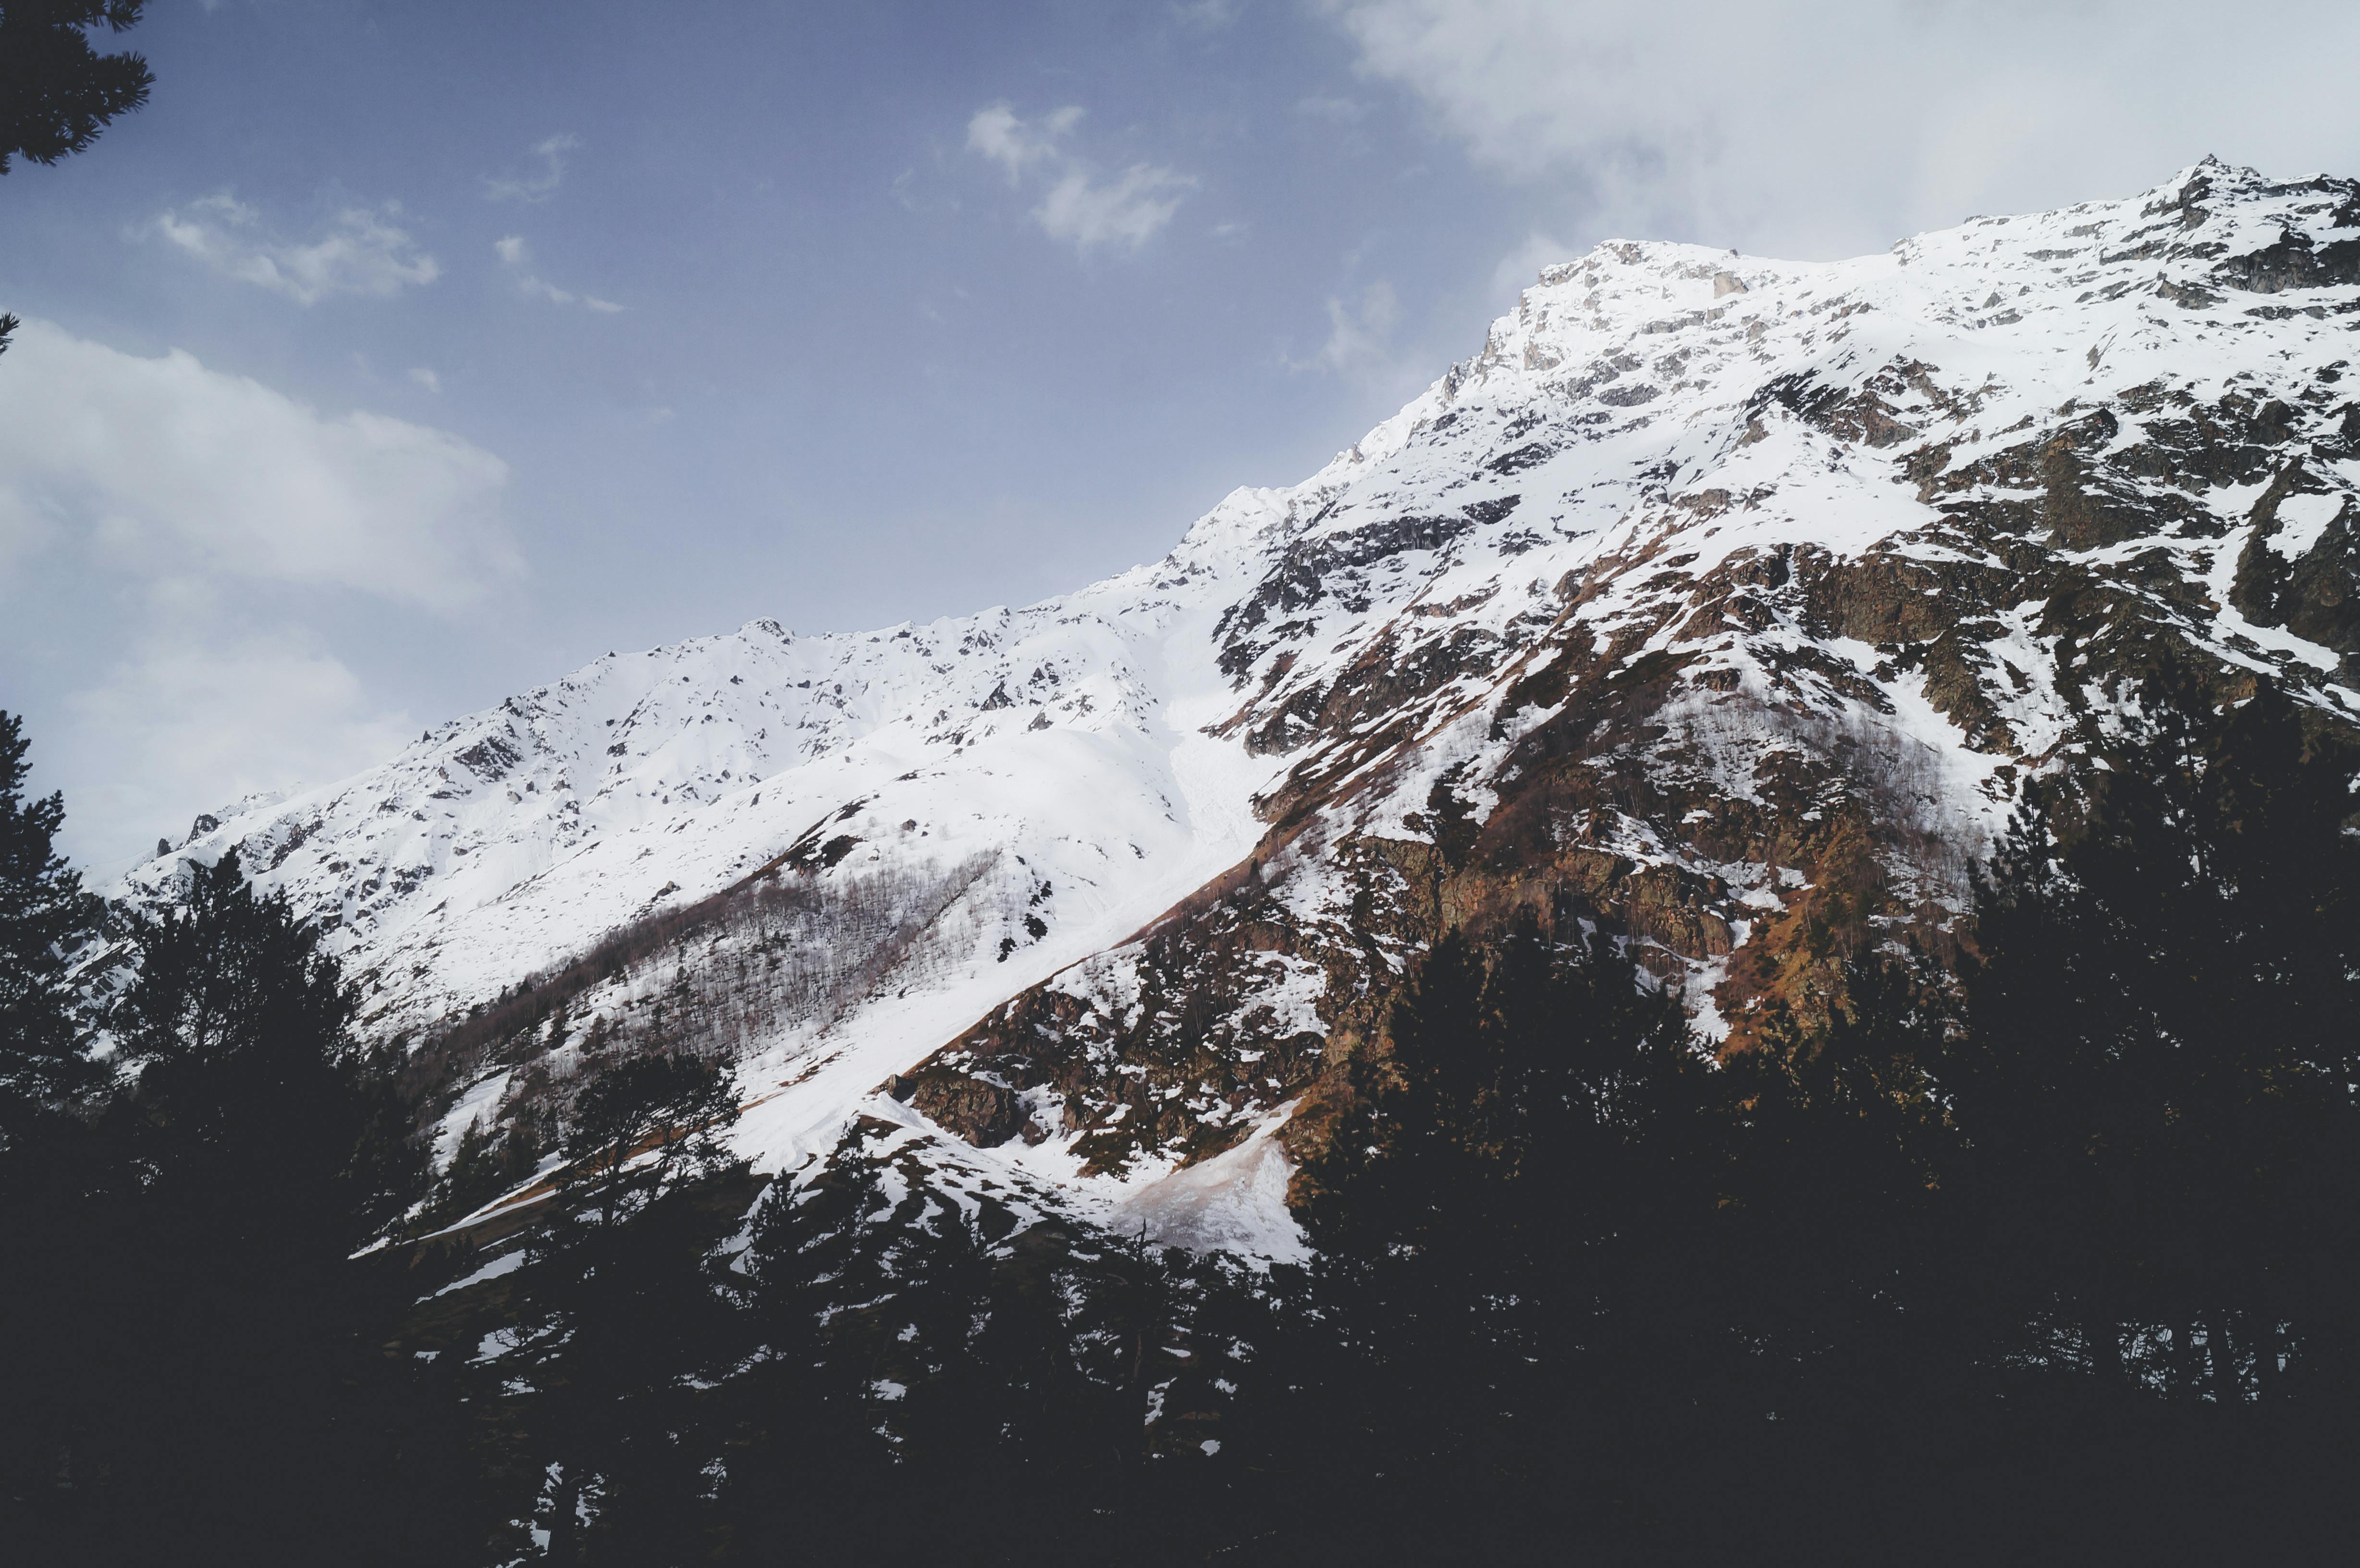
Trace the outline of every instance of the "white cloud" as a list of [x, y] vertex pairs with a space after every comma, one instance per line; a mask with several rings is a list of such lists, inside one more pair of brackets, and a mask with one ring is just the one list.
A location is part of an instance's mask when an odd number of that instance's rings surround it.
[[435, 258], [418, 248], [408, 233], [391, 221], [401, 215], [398, 203], [388, 202], [378, 208], [349, 208], [337, 214], [320, 235], [307, 242], [290, 242], [270, 232], [256, 209], [224, 191], [162, 212], [151, 226], [168, 243], [222, 274], [282, 293], [307, 306], [335, 293], [389, 298], [405, 288], [432, 283], [442, 271]]
[[407, 373], [410, 380], [431, 392], [439, 394], [442, 389], [439, 375], [432, 368], [424, 366], [417, 366], [410, 369]]
[[2186, 0], [2089, 0], [2070, 5], [2001, 0], [1972, 5], [1906, 0], [1324, 0], [1323, 8], [1358, 45], [1363, 73], [1411, 88], [1480, 164], [1505, 177], [1563, 191], [1596, 228], [1808, 256], [1852, 254], [1976, 212], [2020, 211], [2142, 190], [2207, 152], [2291, 173], [2360, 163], [2360, 95], [2349, 92], [2348, 63], [2360, 49], [2360, 9], [2313, 0], [2283, 0], [2262, 26], [2223, 27], [2218, 10]]
[[150, 848], [157, 836], [180, 837], [198, 812], [216, 810], [257, 791], [290, 789], [339, 778], [385, 759], [415, 734], [409, 713], [379, 708], [353, 671], [308, 632], [288, 628], [268, 631], [218, 626], [210, 615], [167, 616], [103, 670], [97, 683], [70, 695], [62, 708], [69, 725], [50, 747], [56, 775], [68, 782], [69, 822], [81, 843], [96, 845], [101, 874], [119, 872], [134, 846]]
[[1027, 121], [1003, 101], [980, 109], [968, 123], [967, 147], [1000, 166], [1011, 186], [1037, 169], [1052, 180], [1032, 215], [1051, 238], [1075, 244], [1082, 252], [1104, 244], [1122, 244], [1137, 249], [1170, 221], [1196, 178], [1147, 163], [1134, 163], [1110, 182], [1101, 184], [1064, 143], [1085, 114], [1079, 106], [1065, 105], [1037, 121]]
[[1356, 307], [1340, 297], [1331, 297], [1326, 304], [1331, 332], [1320, 350], [1308, 360], [1293, 365], [1297, 369], [1318, 368], [1339, 374], [1359, 375], [1381, 372], [1388, 367], [1393, 336], [1403, 317], [1396, 292], [1389, 282], [1380, 279], [1366, 286]]
[[595, 296], [580, 295], [552, 284], [531, 270], [533, 263], [529, 245], [521, 236], [512, 235], [497, 239], [493, 245], [498, 259], [515, 275], [519, 289], [529, 296], [544, 299], [558, 306], [570, 306], [578, 302], [595, 313], [613, 313], [622, 311], [624, 306]]
[[1099, 244], [1120, 243], [1137, 248], [1171, 220], [1185, 192], [1197, 181], [1165, 169], [1136, 163], [1109, 185], [1096, 185], [1080, 170], [1070, 171], [1059, 179], [1032, 214], [1051, 238], [1070, 241], [1084, 250]]
[[364, 411], [326, 417], [255, 381], [208, 369], [184, 351], [146, 359], [76, 338], [48, 321], [27, 321], [0, 376], [0, 557], [29, 555], [78, 535], [96, 565], [138, 577], [247, 578], [344, 589], [442, 612], [466, 604], [519, 566], [499, 519], [498, 502], [508, 473], [501, 460], [451, 433]]
[[254, 789], [332, 779], [390, 754], [411, 729], [407, 716], [372, 695], [330, 644], [358, 614], [384, 627], [414, 616], [426, 637], [521, 572], [500, 511], [508, 470], [498, 458], [451, 433], [367, 412], [325, 415], [250, 379], [216, 371], [178, 350], [152, 359], [122, 353], [28, 320], [0, 369], [0, 664], [50, 669], [60, 689], [37, 732], [44, 777], [67, 791], [71, 847], [111, 871], [130, 850], [186, 828], [190, 816]]
[[1011, 185], [1033, 164], [1064, 160], [1057, 142], [1076, 125], [1085, 114], [1081, 107], [1070, 105], [1058, 109], [1038, 122], [1028, 122], [1016, 114], [1006, 102], [987, 105], [973, 116], [967, 127], [967, 148], [1002, 165]]
[[568, 133], [549, 136], [530, 150], [543, 163], [540, 173], [523, 177], [484, 176], [482, 181], [486, 200], [538, 203], [549, 200], [563, 183], [565, 171], [564, 155], [581, 146], [577, 138]]
[[1548, 234], [1535, 232], [1501, 259], [1495, 267], [1491, 280], [1491, 296], [1502, 306], [1512, 304], [1522, 290], [1534, 285], [1544, 268], [1565, 261], [1579, 253], [1580, 247]]

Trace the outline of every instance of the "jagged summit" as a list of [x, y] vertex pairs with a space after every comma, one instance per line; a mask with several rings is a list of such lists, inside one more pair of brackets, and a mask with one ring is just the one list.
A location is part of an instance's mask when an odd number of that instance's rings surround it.
[[722, 1016], [755, 1107], [740, 1136], [773, 1168], [826, 1149], [862, 1108], [945, 1166], [1084, 1205], [1124, 1203], [1175, 1235], [1286, 1247], [1284, 1149], [1322, 1137], [1350, 1052], [1382, 1048], [1383, 1006], [1404, 964], [1440, 931], [1533, 909], [1622, 933], [1713, 1032], [1742, 1041], [1765, 999], [1821, 1011], [1840, 998], [1843, 959], [1911, 933], [1939, 945], [1963, 905], [1963, 867], [2032, 774], [2079, 777], [2126, 720], [2137, 679], [2169, 650], [2192, 662], [2224, 700], [2276, 678], [2333, 726], [2360, 712], [2360, 410], [2349, 376], [2360, 316], [2360, 186], [2330, 178], [2281, 183], [2208, 158], [2137, 197], [1963, 224], [1842, 263], [1790, 263], [1681, 245], [1615, 242], [1546, 271], [1470, 357], [1302, 485], [1231, 493], [1164, 559], [1043, 604], [865, 634], [799, 637], [765, 620], [722, 637], [600, 659], [558, 682], [442, 727], [371, 773], [233, 817], [128, 880], [136, 897], [228, 845], [328, 924], [370, 996], [370, 1027], [413, 1039], [633, 922], [749, 884], [793, 888], [794, 915], [761, 939], [837, 954], [761, 1007], [752, 926], [712, 927], [576, 995], [467, 1088], [458, 1116], [563, 1087], [593, 1020]]

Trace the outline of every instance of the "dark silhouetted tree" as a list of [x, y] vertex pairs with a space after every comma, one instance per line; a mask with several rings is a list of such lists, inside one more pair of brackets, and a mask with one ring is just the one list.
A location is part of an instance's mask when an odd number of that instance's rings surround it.
[[[661, 1184], [678, 1167], [702, 1169], [717, 1158], [720, 1138], [738, 1114], [734, 1084], [726, 1066], [690, 1055], [650, 1055], [628, 1058], [604, 1066], [578, 1095], [564, 1142], [565, 1152], [574, 1162], [568, 1182], [594, 1190], [608, 1224], [615, 1222], [625, 1197], [636, 1188]], [[653, 1155], [651, 1162], [636, 1171], [633, 1161], [643, 1153]]]
[[153, 917], [131, 916], [137, 973], [108, 1019], [121, 1060], [137, 1073], [132, 1091], [113, 1116], [135, 1151], [146, 1186], [175, 1203], [209, 1246], [340, 1256], [364, 1238], [371, 1203], [355, 1168], [371, 1111], [361, 1087], [362, 1058], [346, 1033], [355, 1005], [334, 960], [322, 949], [320, 930], [294, 915], [283, 894], [257, 895], [233, 851], [211, 866], [192, 866], [183, 902]]
[[16, 156], [47, 166], [87, 148], [114, 119], [146, 104], [154, 81], [143, 57], [132, 52], [103, 54], [93, 48], [87, 31], [102, 26], [119, 35], [138, 22], [145, 0], [8, 0], [0, 6], [0, 176]]
[[28, 746], [18, 717], [0, 711], [0, 1151], [25, 1137], [36, 1121], [82, 1106], [110, 1075], [91, 1055], [93, 1015], [75, 970], [99, 935], [104, 907], [55, 849], [55, 836], [63, 820], [63, 800], [57, 793], [38, 800], [25, 798]]
[[180, 902], [152, 916], [126, 914], [135, 973], [105, 1019], [126, 1080], [92, 1127], [53, 1222], [12, 1265], [43, 1318], [28, 1397], [15, 1404], [54, 1456], [42, 1526], [72, 1561], [437, 1561], [464, 1515], [421, 1513], [405, 1489], [450, 1451], [450, 1432], [361, 1334], [371, 1312], [345, 1257], [399, 1197], [409, 1143], [345, 1032], [353, 1003], [334, 962], [280, 896], [257, 896], [228, 855], [215, 866], [192, 868]]
[[696, 1416], [694, 1386], [733, 1361], [738, 1326], [697, 1215], [695, 1178], [713, 1174], [727, 1162], [723, 1136], [738, 1114], [731, 1075], [722, 1064], [687, 1056], [641, 1056], [605, 1063], [577, 1096], [563, 1149], [572, 1159], [561, 1201], [530, 1242], [534, 1308], [522, 1326], [518, 1365], [534, 1368], [533, 1454], [547, 1484], [538, 1504], [552, 1562], [650, 1564], [690, 1560], [694, 1524], [716, 1457]]
[[[1648, 1258], [1678, 1244], [1710, 1202], [1713, 1171], [1699, 1132], [1709, 1067], [1693, 1048], [1677, 998], [1643, 981], [1636, 965], [1602, 933], [1552, 942], [1527, 915], [1488, 949], [1454, 931], [1435, 945], [1390, 1017], [1391, 1056], [1362, 1067], [1360, 1105], [1307, 1173], [1317, 1184], [1308, 1219], [1323, 1250], [1314, 1310], [1295, 1325], [1288, 1356], [1319, 1383], [1340, 1462], [1375, 1475], [1415, 1462], [1439, 1500], [1421, 1519], [1495, 1507], [1485, 1499], [1527, 1484], [1548, 1461], [1535, 1442], [1570, 1398], [1592, 1406], [1650, 1363], [1630, 1334]], [[1397, 1494], [1366, 1499], [1381, 1509], [1407, 1506]]]
[[2360, 844], [2344, 825], [2353, 810], [2350, 757], [2306, 737], [2292, 702], [2265, 681], [2248, 702], [2214, 714], [2204, 694], [2169, 670], [2145, 695], [2150, 730], [2114, 759], [2083, 822], [2061, 830], [2037, 800], [2018, 816], [1977, 896], [1979, 958], [1965, 971], [1972, 1029], [1939, 1074], [1972, 1156], [1962, 1174], [2024, 1333], [2026, 1356], [2227, 1402], [2269, 1395], [2288, 1377], [2353, 1376], [2352, 1313], [2343, 1308], [2360, 1206], [2360, 1129], [2354, 1101], [2360, 1055]]

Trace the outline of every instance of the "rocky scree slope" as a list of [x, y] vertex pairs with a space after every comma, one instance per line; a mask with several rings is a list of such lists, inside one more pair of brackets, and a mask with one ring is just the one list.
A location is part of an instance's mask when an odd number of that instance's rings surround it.
[[[578, 1069], [584, 1037], [675, 1000], [674, 1034], [739, 1057], [748, 1149], [776, 1169], [832, 1149], [854, 1117], [976, 1192], [1142, 1222], [1174, 1239], [1287, 1251], [1289, 1158], [1317, 1143], [1408, 963], [1447, 928], [1494, 929], [1524, 909], [1622, 935], [1714, 1036], [1742, 1046], [1774, 997], [1808, 1020], [1840, 1002], [1846, 959], [1912, 937], [1942, 947], [1964, 905], [1965, 870], [2034, 775], [2086, 778], [2161, 659], [2182, 660], [2220, 701], [2281, 681], [2322, 726], [2352, 733], [2360, 712], [2360, 184], [2275, 180], [2208, 160], [2132, 199], [1968, 223], [1846, 263], [1791, 264], [1677, 245], [1614, 243], [1545, 273], [1472, 357], [1301, 485], [1232, 494], [1163, 561], [1034, 607], [852, 637], [795, 637], [774, 626], [598, 662], [563, 681], [440, 729], [371, 774], [217, 822], [130, 878], [146, 897], [228, 845], [331, 925], [372, 996], [372, 1028], [420, 1037], [635, 921], [792, 886], [787, 915], [686, 921], [485, 1056], [442, 1136]], [[791, 1001], [733, 1008], [784, 955], [801, 965]]]

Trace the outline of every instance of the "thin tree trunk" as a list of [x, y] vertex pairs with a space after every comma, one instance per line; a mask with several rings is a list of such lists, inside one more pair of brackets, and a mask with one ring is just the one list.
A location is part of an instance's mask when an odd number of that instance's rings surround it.
[[2224, 1406], [2243, 1401], [2243, 1387], [2234, 1364], [2234, 1347], [2228, 1333], [2228, 1313], [2216, 1308], [2208, 1320], [2207, 1346], [2216, 1400]]
[[2194, 1355], [2195, 1328], [2186, 1323], [2176, 1323], [2169, 1330], [2171, 1340], [2169, 1357], [2169, 1391], [2176, 1395], [2185, 1391], [2196, 1391], [2202, 1388], [2202, 1372]]
[[2256, 1399], [2266, 1401], [2274, 1399], [2280, 1385], [2280, 1369], [2278, 1365], [2280, 1336], [2275, 1313], [2267, 1312], [2257, 1319], [2258, 1326], [2255, 1338]]
[[577, 1518], [581, 1486], [578, 1470], [568, 1464], [563, 1469], [554, 1503], [546, 1557], [551, 1562], [570, 1563], [578, 1561]]

